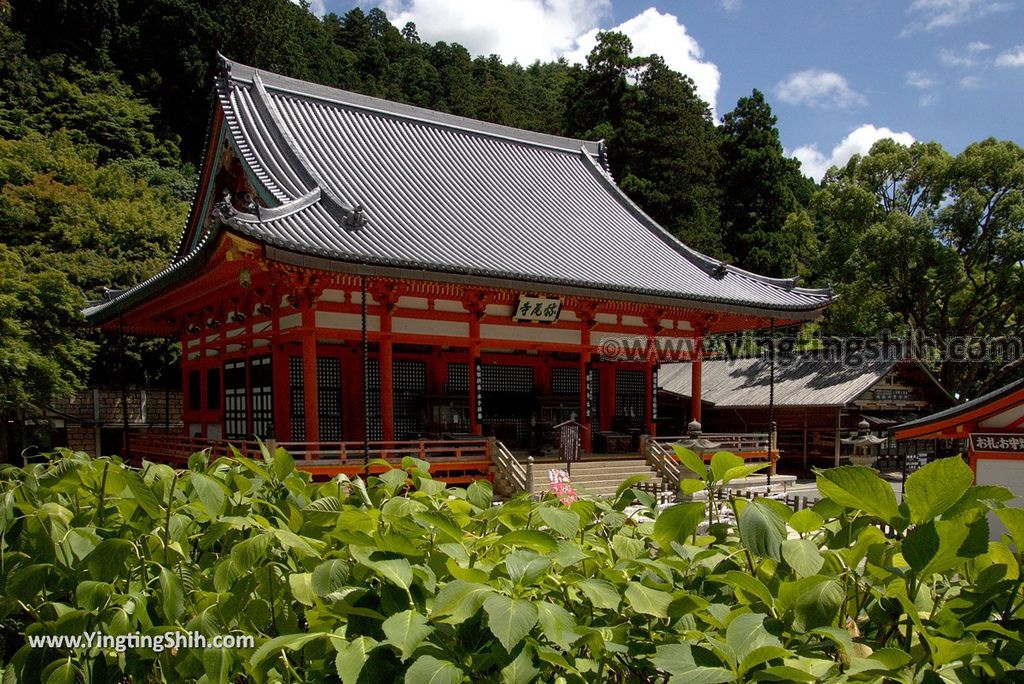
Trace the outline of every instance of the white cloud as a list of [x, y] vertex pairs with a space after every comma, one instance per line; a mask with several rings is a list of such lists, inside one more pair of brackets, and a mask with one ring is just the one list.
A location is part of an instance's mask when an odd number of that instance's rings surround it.
[[929, 107], [937, 101], [937, 96], [932, 92], [939, 82], [932, 75], [925, 71], [914, 70], [906, 72], [905, 81], [908, 86], [924, 91], [919, 97], [918, 102], [920, 107]]
[[[326, 13], [326, 9], [325, 0], [306, 0], [307, 5], [310, 12], [319, 17], [323, 17]], [[303, 0], [292, 0], [293, 3], [299, 5], [303, 4]]]
[[984, 42], [980, 41], [974, 41], [968, 44], [967, 48], [970, 53], [976, 53], [992, 49], [992, 46]]
[[[711, 106], [713, 116], [716, 111], [716, 103], [720, 82], [720, 71], [713, 62], [704, 60], [704, 53], [696, 39], [689, 35], [686, 28], [675, 15], [660, 12], [652, 7], [621, 24], [608, 30], [626, 34], [632, 41], [635, 55], [642, 56], [653, 54], [661, 55], [668, 67], [689, 76], [695, 83], [697, 94]], [[588, 54], [597, 43], [598, 28], [594, 28], [578, 38], [576, 49], [562, 53], [568, 61], [584, 63]]]
[[939, 53], [939, 58], [942, 63], [948, 66], [969, 68], [975, 65], [978, 61], [971, 55], [959, 55], [944, 47]]
[[632, 40], [635, 55], [660, 54], [669, 67], [693, 78], [698, 95], [710, 104], [714, 113], [720, 81], [720, 72], [713, 62], [705, 60], [702, 48], [675, 15], [660, 12], [652, 7], [617, 26], [602, 29], [601, 22], [610, 14], [611, 0], [444, 0], [381, 0], [380, 4], [396, 27], [411, 21], [415, 23], [420, 38], [432, 42], [440, 40], [460, 43], [475, 55], [497, 54], [507, 61], [516, 60], [523, 64], [530, 64], [536, 60], [551, 61], [563, 56], [570, 62], [585, 63], [587, 56], [596, 44], [598, 32], [602, 30], [623, 32]]
[[959, 79], [958, 83], [962, 89], [975, 89], [979, 87], [981, 83], [979, 78], [975, 76], [966, 76]]
[[916, 140], [909, 132], [895, 132], [886, 127], [876, 127], [871, 124], [863, 124], [849, 133], [838, 145], [833, 148], [828, 156], [821, 152], [814, 144], [802, 146], [793, 150], [791, 156], [800, 161], [803, 172], [819, 182], [831, 166], [843, 166], [856, 154], [866, 154], [874, 143], [881, 139], [890, 138], [901, 144], [908, 145]]
[[920, 30], [929, 31], [957, 26], [995, 12], [1006, 11], [1012, 7], [1008, 2], [989, 0], [914, 0], [907, 12], [914, 17], [899, 35], [906, 36]]
[[1014, 48], [1003, 52], [995, 60], [995, 65], [1005, 67], [1024, 67], [1024, 45], [1019, 45]]
[[924, 71], [919, 71], [914, 70], [906, 72], [906, 82], [909, 86], [923, 90], [927, 90], [933, 88], [937, 83], [936, 79]]
[[380, 4], [395, 25], [401, 26], [410, 21], [415, 23], [420, 37], [429, 42], [443, 41], [460, 43], [475, 55], [497, 54], [507, 61], [517, 60], [522, 64], [530, 64], [537, 60], [550, 61], [575, 47], [579, 36], [597, 25], [610, 12], [611, 0], [491, 0], [484, 2], [469, 0], [383, 0]]
[[742, 0], [720, 0], [721, 6], [727, 11], [732, 12], [737, 11], [741, 8], [742, 4]]
[[775, 93], [780, 100], [789, 104], [804, 104], [815, 108], [830, 109], [843, 108], [866, 104], [866, 97], [851, 88], [844, 77], [838, 73], [816, 69], [809, 69], [791, 74], [785, 79], [776, 84]]

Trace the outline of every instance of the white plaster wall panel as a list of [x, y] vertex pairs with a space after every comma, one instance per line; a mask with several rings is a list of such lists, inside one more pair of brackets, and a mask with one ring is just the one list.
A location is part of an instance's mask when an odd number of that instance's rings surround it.
[[427, 335], [448, 336], [466, 340], [469, 336], [469, 323], [438, 320], [419, 319], [395, 317], [392, 322], [393, 332], [401, 333]]
[[518, 341], [545, 342], [567, 344], [580, 344], [580, 332], [576, 330], [570, 330], [532, 326], [521, 326], [486, 324], [481, 324], [480, 329], [481, 338], [490, 339], [502, 339]]
[[461, 302], [455, 300], [437, 299], [435, 302], [434, 308], [439, 311], [443, 311], [465, 313], [466, 311]]
[[[348, 330], [361, 330], [361, 314], [354, 314], [334, 312], [317, 311], [315, 320], [317, 328], [324, 328]], [[376, 332], [380, 330], [380, 326], [379, 317], [375, 315], [367, 315], [367, 330]]]
[[281, 330], [293, 328], [301, 326], [301, 313], [295, 313], [280, 317], [280, 328]]
[[428, 310], [428, 299], [421, 297], [403, 296], [398, 299], [397, 307], [416, 310]]
[[325, 289], [320, 297], [320, 301], [337, 302], [344, 302], [346, 298], [344, 290], [330, 289]]
[[511, 318], [513, 313], [513, 307], [509, 305], [489, 304], [485, 306], [485, 314], [497, 317], [507, 318]]

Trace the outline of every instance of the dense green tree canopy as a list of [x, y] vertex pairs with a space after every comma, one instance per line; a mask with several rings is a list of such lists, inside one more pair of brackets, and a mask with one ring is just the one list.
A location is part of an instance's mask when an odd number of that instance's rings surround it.
[[[827, 245], [822, 257], [822, 271], [836, 277], [842, 299], [831, 309], [829, 321], [833, 331], [848, 333], [908, 332], [913, 329], [936, 340], [942, 348], [972, 337], [998, 339], [1024, 334], [1024, 271], [1024, 149], [1012, 142], [990, 139], [972, 145], [954, 158], [935, 143], [904, 146], [887, 139], [877, 143], [866, 156], [853, 158], [845, 167], [828, 172], [814, 205], [821, 218]], [[998, 358], [988, 365], [937, 358], [942, 380], [952, 391], [967, 392], [983, 377], [991, 384], [1005, 382], [1017, 364], [1004, 365]]]
[[87, 371], [94, 350], [93, 344], [85, 339], [75, 321], [81, 320], [77, 310], [85, 303], [81, 293], [73, 287], [60, 269], [49, 266], [27, 268], [16, 251], [0, 243], [0, 460], [7, 460], [16, 455], [6, 453], [10, 444], [26, 445], [26, 417], [48, 403], [53, 396], [66, 394], [78, 388]]

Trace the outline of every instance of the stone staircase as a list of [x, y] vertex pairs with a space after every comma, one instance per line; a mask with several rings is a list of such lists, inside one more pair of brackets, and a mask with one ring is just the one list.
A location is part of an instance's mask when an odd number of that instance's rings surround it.
[[[572, 463], [570, 471], [570, 481], [580, 496], [612, 496], [620, 484], [633, 475], [648, 475], [647, 484], [660, 486], [662, 481], [657, 472], [642, 458], [598, 460], [589, 458]], [[550, 469], [564, 469], [564, 463], [541, 463], [534, 463], [533, 478], [533, 493], [538, 494], [550, 491], [550, 481], [548, 473]]]

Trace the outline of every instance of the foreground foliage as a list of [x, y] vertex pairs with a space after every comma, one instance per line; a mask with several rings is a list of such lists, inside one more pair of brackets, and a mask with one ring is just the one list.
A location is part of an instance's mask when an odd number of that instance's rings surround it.
[[[495, 506], [487, 482], [455, 490], [429, 478], [427, 464], [411, 459], [378, 477], [313, 484], [284, 451], [256, 460], [193, 456], [186, 472], [148, 463], [140, 472], [113, 460], [65, 453], [44, 464], [4, 470], [0, 482], [0, 597], [7, 681], [91, 681], [310, 682], [501, 682], [995, 681], [1023, 668], [1020, 547], [1024, 546], [1024, 510], [1001, 506], [1012, 494], [1001, 487], [971, 485], [972, 473], [960, 459], [938, 460], [909, 477], [905, 503], [897, 504], [892, 489], [869, 468], [844, 466], [818, 475], [824, 499], [812, 509], [795, 512], [775, 500], [732, 501], [736, 526], [714, 523], [706, 536], [696, 532], [706, 513], [703, 501], [683, 502], [656, 513], [651, 498], [627, 481], [613, 499], [562, 505], [552, 497], [539, 502], [523, 497]], [[24, 635], [161, 633], [175, 629], [256, 635], [256, 649], [147, 651], [28, 649]], [[744, 466], [738, 457], [720, 452], [702, 478], [715, 484]], [[993, 507], [1011, 538], [989, 543], [987, 514]], [[684, 453], [683, 461], [703, 471], [703, 464]]]

